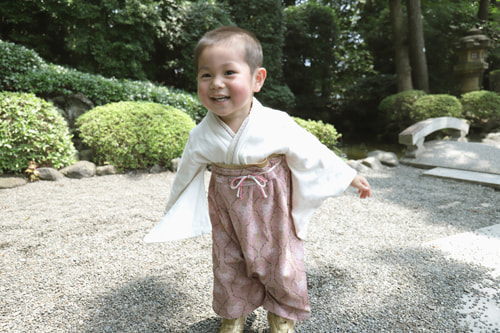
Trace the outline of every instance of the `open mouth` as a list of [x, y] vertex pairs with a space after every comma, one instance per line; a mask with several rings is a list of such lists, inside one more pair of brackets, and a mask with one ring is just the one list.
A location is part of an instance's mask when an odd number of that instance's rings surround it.
[[212, 97], [211, 99], [215, 101], [216, 102], [223, 102], [229, 100], [229, 97], [227, 96], [222, 96], [220, 97]]

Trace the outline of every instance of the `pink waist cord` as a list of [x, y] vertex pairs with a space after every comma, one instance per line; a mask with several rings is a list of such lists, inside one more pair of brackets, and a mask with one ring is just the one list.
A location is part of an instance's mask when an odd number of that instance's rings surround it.
[[[258, 175], [253, 174], [249, 174], [244, 176], [236, 177], [231, 181], [231, 189], [235, 190], [236, 188], [237, 190], [237, 198], [242, 199], [240, 195], [241, 189], [245, 180], [249, 179], [254, 181], [259, 187], [262, 194], [264, 198], [267, 198], [267, 194], [265, 193], [264, 188], [266, 185], [267, 181], [268, 180], [263, 177]], [[236, 181], [238, 183], [235, 185]]]

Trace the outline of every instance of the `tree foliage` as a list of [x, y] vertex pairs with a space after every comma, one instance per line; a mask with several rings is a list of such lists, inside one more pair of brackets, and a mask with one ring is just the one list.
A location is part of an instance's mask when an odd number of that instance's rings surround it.
[[163, 57], [161, 61], [161, 67], [164, 72], [161, 80], [173, 84], [178, 88], [190, 91], [196, 91], [196, 80], [193, 53], [195, 47], [199, 39], [208, 31], [220, 26], [227, 25], [234, 25], [227, 4], [223, 3], [216, 3], [213, 1], [200, 1], [196, 2], [184, 2], [180, 5], [177, 14], [182, 28], [182, 32], [172, 43], [169, 47], [170, 51], [168, 56]]
[[317, 117], [318, 110], [328, 103], [331, 95], [334, 82], [335, 64], [335, 46], [339, 31], [337, 19], [334, 10], [330, 7], [313, 3], [308, 3], [301, 5], [287, 8], [285, 13], [286, 30], [283, 63], [284, 71], [287, 83], [297, 98], [296, 114], [308, 117]]
[[254, 33], [261, 43], [264, 54], [264, 65], [268, 74], [265, 85], [262, 90], [258, 95], [264, 104], [273, 107], [285, 110], [290, 110], [294, 104], [294, 96], [284, 81], [282, 66], [282, 62], [285, 26], [283, 18], [283, 5], [281, 0], [249, 0], [244, 2], [236, 0], [222, 0], [221, 2], [227, 5], [230, 9], [231, 17], [235, 24]]
[[334, 45], [335, 63], [333, 67], [334, 75], [334, 90], [336, 94], [344, 94], [347, 85], [350, 85], [357, 80], [366, 76], [376, 74], [373, 68], [374, 59], [367, 47], [367, 44], [358, 31], [359, 22], [361, 18], [363, 2], [359, 1], [345, 0], [323, 0], [319, 2], [323, 5], [331, 7], [336, 14], [336, 20], [339, 28], [337, 39]]
[[[152, 61], [160, 44], [169, 46], [179, 37], [180, 27], [177, 23], [177, 0], [110, 0], [94, 1], [72, 0], [45, 0], [19, 1], [7, 0], [0, 3], [3, 25], [2, 38], [34, 48], [44, 57], [60, 64], [69, 65], [83, 71], [121, 78], [131, 78], [138, 79], [155, 78], [156, 66]], [[167, 49], [163, 55], [167, 55]]]
[[[218, 26], [234, 24], [254, 32], [262, 43], [264, 50], [264, 65], [268, 71], [267, 83], [257, 97], [266, 105], [289, 111], [294, 114], [336, 123], [342, 131], [347, 128], [355, 132], [374, 133], [381, 119], [377, 114], [377, 105], [384, 97], [394, 93], [395, 71], [393, 39], [388, 1], [320, 0], [251, 0], [247, 1], [227, 0], [32, 0], [28, 1], [4, 0], [0, 2], [0, 39], [15, 42], [33, 49], [50, 62], [79, 70], [119, 79], [148, 80], [194, 92], [196, 87], [192, 55], [194, 46], [203, 33]], [[500, 35], [500, 1], [490, 1], [488, 16], [482, 11], [482, 21], [478, 20], [479, 5], [488, 1], [443, 1], [421, 0], [425, 49], [431, 93], [454, 93], [457, 87], [452, 67], [457, 63], [456, 42], [471, 28], [478, 25], [496, 44]], [[500, 68], [500, 49], [497, 44], [489, 53], [488, 61], [491, 71]], [[403, 5], [403, 20], [408, 16]]]
[[34, 51], [12, 43], [0, 41], [0, 90], [27, 92], [35, 93], [38, 97], [49, 98], [80, 93], [89, 98], [95, 105], [99, 105], [121, 101], [149, 101], [169, 105], [184, 111], [196, 121], [200, 121], [206, 113], [206, 109], [202, 105], [198, 98], [192, 93], [177, 89], [172, 89], [145, 81], [135, 81], [123, 79], [107, 78], [100, 75], [86, 73], [46, 62]]
[[[425, 40], [425, 48], [429, 77], [430, 92], [450, 92], [455, 90], [453, 68], [457, 60], [456, 43], [477, 21], [476, 15], [477, 9], [474, 4], [467, 0], [451, 1], [438, 1], [422, 0], [422, 15]], [[389, 6], [384, 2], [367, 0], [361, 11], [361, 17], [358, 28], [362, 37], [367, 43], [369, 49], [374, 58], [374, 69], [380, 73], [394, 74], [394, 56], [393, 39], [389, 17]], [[406, 8], [402, 9], [406, 14]]]

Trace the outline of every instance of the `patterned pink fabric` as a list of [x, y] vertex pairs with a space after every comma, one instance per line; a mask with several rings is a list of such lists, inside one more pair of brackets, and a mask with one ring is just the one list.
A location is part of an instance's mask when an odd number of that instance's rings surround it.
[[[213, 165], [209, 191], [209, 211], [212, 224], [214, 285], [213, 309], [221, 317], [232, 319], [247, 315], [260, 306], [273, 313], [292, 320], [303, 320], [310, 317], [310, 308], [308, 296], [304, 260], [303, 241], [296, 236], [291, 215], [291, 186], [290, 171], [283, 156], [269, 158], [269, 163], [263, 168], [252, 166], [245, 169], [231, 169]], [[233, 179], [244, 180], [238, 187], [234, 186]], [[250, 174], [254, 177], [244, 177]]]

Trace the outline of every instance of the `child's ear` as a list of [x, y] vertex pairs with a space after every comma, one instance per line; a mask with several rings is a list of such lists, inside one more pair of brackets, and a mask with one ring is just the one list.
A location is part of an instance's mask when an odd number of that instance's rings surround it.
[[254, 85], [253, 92], [259, 92], [261, 89], [267, 76], [267, 72], [265, 68], [261, 67], [255, 70]]

